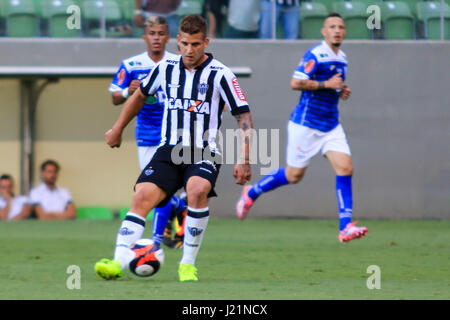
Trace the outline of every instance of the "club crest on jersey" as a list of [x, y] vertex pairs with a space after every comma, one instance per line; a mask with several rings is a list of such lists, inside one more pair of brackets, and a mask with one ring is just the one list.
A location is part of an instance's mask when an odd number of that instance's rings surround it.
[[146, 169], [148, 170], [144, 170], [146, 171], [144, 172], [146, 176], [149, 176], [154, 173], [154, 170], [152, 169]]
[[205, 95], [207, 91], [209, 87], [210, 86], [206, 83], [200, 83], [198, 87], [198, 89], [199, 93], [204, 95], [204, 93]]
[[169, 98], [167, 101], [169, 110], [174, 109], [180, 109], [185, 110], [191, 112], [205, 114], [210, 114], [210, 103], [205, 101], [199, 100], [195, 100], [183, 98], [184, 99], [176, 98]]

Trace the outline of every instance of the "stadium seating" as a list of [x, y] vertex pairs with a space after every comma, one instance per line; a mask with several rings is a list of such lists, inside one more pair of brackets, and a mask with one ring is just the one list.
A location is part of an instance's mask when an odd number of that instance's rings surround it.
[[[421, 2], [417, 4], [417, 14], [418, 20], [422, 22], [424, 26], [425, 36], [428, 39], [438, 40], [441, 38], [440, 33], [441, 28], [440, 23], [441, 11], [441, 6], [439, 2]], [[445, 3], [443, 7], [444, 13], [444, 40], [450, 40], [450, 6]]]
[[6, 27], [7, 35], [11, 37], [34, 37], [39, 35], [39, 15], [34, 2], [31, 0], [5, 0], [4, 3], [4, 7], [3, 11], [6, 18]]
[[6, 14], [5, 13], [5, 5], [4, 0], [0, 0], [0, 36], [4, 36], [5, 34]]
[[321, 39], [322, 36], [320, 31], [323, 25], [323, 21], [326, 17], [328, 15], [328, 11], [324, 5], [320, 3], [314, 2], [302, 2], [301, 5], [300, 17], [301, 29], [301, 39]]
[[382, 3], [381, 8], [381, 18], [383, 23], [384, 35], [385, 39], [392, 40], [406, 40], [415, 38], [415, 22], [408, 5], [404, 2], [395, 1], [391, 2], [386, 2]]
[[132, 22], [134, 18], [135, 5], [135, 1], [133, 0], [122, 0], [118, 2], [121, 9], [123, 18], [128, 22]]
[[93, 206], [91, 207], [81, 207], [77, 208], [77, 218], [80, 219], [87, 219], [106, 220], [111, 220], [114, 218], [112, 210], [109, 209], [104, 207]]
[[102, 35], [102, 21], [104, 17], [105, 25], [106, 29], [105, 34], [106, 37], [118, 37], [124, 35], [121, 33], [113, 30], [109, 30], [113, 27], [119, 25], [122, 19], [122, 12], [119, 6], [116, 1], [112, 0], [85, 0], [82, 5], [84, 21], [84, 26], [85, 34], [89, 37], [97, 37]]
[[316, 3], [323, 4], [328, 12], [332, 12], [333, 10], [333, 4], [337, 2], [344, 2], [344, 0], [312, 0]]
[[203, 0], [182, 0], [177, 10], [177, 13], [181, 19], [186, 16], [190, 14], [202, 14]]
[[346, 28], [346, 39], [372, 39], [371, 30], [367, 28], [367, 7], [364, 3], [358, 2], [335, 2], [333, 5], [333, 10], [341, 15], [345, 22]]
[[417, 11], [417, 3], [425, 1], [426, 0], [398, 0], [405, 3], [408, 5], [408, 6], [412, 15], [415, 17], [416, 17]]
[[72, 0], [41, 0], [40, 3], [41, 18], [46, 22], [46, 29], [47, 34], [51, 37], [58, 37], [65, 38], [76, 37], [80, 36], [80, 30], [67, 28], [67, 19], [71, 16], [67, 12], [67, 8], [72, 5], [78, 4]]
[[351, 2], [359, 2], [365, 5], [366, 10], [368, 6], [373, 5], [378, 5], [384, 1], [382, 0], [351, 0]]

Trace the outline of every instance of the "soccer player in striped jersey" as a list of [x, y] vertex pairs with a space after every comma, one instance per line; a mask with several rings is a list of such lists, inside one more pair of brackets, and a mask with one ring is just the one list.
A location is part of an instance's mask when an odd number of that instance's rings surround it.
[[[145, 22], [145, 26], [143, 38], [147, 46], [147, 51], [127, 59], [123, 60], [109, 88], [112, 96], [113, 105], [119, 105], [125, 102], [129, 96], [133, 94], [139, 87], [141, 82], [155, 66], [160, 60], [175, 59], [178, 55], [166, 51], [166, 46], [170, 38], [167, 20], [161, 16], [151, 16]], [[161, 125], [164, 108], [165, 93], [160, 88], [154, 95], [149, 96], [139, 114], [138, 112], [135, 132], [138, 149], [138, 158], [141, 171], [149, 163], [156, 151], [161, 140]], [[164, 206], [155, 208], [153, 223], [153, 241], [160, 244], [165, 237], [165, 233], [166, 225], [161, 224], [167, 220], [166, 216], [172, 217], [177, 214], [181, 221], [186, 207], [185, 201], [175, 196], [174, 195], [170, 202]], [[122, 249], [117, 247], [115, 255], [120, 255]], [[171, 219], [169, 219], [168, 227], [171, 227]]]
[[[225, 103], [237, 121], [242, 133], [240, 161], [235, 165], [233, 174], [237, 184], [244, 185], [251, 177], [251, 170], [249, 162], [250, 142], [250, 134], [253, 127], [252, 119], [246, 97], [235, 76], [230, 69], [205, 52], [209, 42], [205, 21], [200, 15], [188, 15], [181, 22], [177, 40], [181, 55], [175, 59], [160, 61], [126, 103], [119, 117], [111, 129], [105, 135], [106, 143], [112, 147], [120, 147], [122, 133], [127, 124], [137, 115], [148, 97], [162, 88], [166, 96], [162, 128], [162, 139], [159, 147], [149, 164], [144, 168], [135, 185], [135, 192], [130, 210], [122, 224], [122, 228], [117, 237], [117, 245], [126, 248], [141, 237], [148, 212], [157, 205], [164, 205], [178, 189], [184, 187], [187, 193], [188, 211], [186, 219], [183, 252], [178, 271], [180, 281], [198, 281], [195, 263], [209, 219], [209, 197], [216, 196], [214, 188], [221, 164], [221, 148], [216, 141]], [[120, 262], [103, 259], [96, 266], [96, 274], [106, 279], [121, 277]]]
[[344, 100], [350, 98], [351, 92], [348, 86], [344, 85], [347, 69], [347, 59], [345, 53], [339, 49], [345, 35], [345, 27], [343, 19], [336, 13], [332, 13], [325, 19], [322, 31], [325, 40], [307, 51], [294, 73], [291, 83], [291, 89], [303, 91], [299, 102], [292, 113], [288, 125], [287, 158], [287, 166], [276, 170], [264, 177], [252, 186], [245, 186], [236, 207], [237, 217], [244, 220], [254, 202], [261, 194], [291, 183], [297, 183], [302, 180], [311, 158], [320, 152], [327, 158], [336, 174], [336, 192], [339, 210], [339, 230], [338, 238], [341, 242], [345, 242], [362, 237], [367, 233], [367, 228], [357, 226], [355, 222], [351, 222], [353, 205], [352, 188], [352, 181], [353, 169], [350, 149], [343, 129], [339, 121], [338, 102], [340, 98]]

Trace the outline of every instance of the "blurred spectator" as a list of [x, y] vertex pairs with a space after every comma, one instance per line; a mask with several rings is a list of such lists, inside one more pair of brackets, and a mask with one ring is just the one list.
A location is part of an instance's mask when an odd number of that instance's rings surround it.
[[229, 0], [228, 20], [228, 24], [225, 33], [225, 38], [258, 38], [258, 24], [260, 17], [260, 12], [261, 0], [248, 0], [244, 1], [240, 0]]
[[28, 197], [20, 195], [16, 196], [14, 194], [14, 183], [13, 178], [9, 175], [5, 174], [0, 176], [0, 220], [18, 220], [25, 219], [29, 217], [31, 213], [31, 206]]
[[208, 21], [208, 37], [213, 38], [223, 37], [223, 33], [222, 26], [226, 18], [226, 11], [228, 6], [229, 0], [205, 0], [204, 5], [204, 12], [206, 17]]
[[134, 23], [139, 27], [144, 28], [144, 23], [146, 19], [153, 15], [157, 15], [165, 17], [168, 22], [169, 29], [171, 38], [175, 38], [178, 33], [179, 23], [179, 18], [177, 13], [177, 9], [182, 0], [135, 0], [135, 14]]
[[[260, 37], [262, 39], [270, 39], [276, 37], [276, 24], [281, 20], [284, 32], [284, 39], [297, 39], [298, 35], [298, 28], [300, 12], [300, 0], [262, 0], [261, 5]], [[274, 23], [273, 19], [275, 15], [275, 29], [273, 25]]]
[[45, 220], [59, 220], [72, 219], [76, 217], [76, 208], [72, 202], [72, 198], [70, 192], [64, 188], [57, 187], [56, 184], [60, 168], [58, 163], [52, 160], [46, 160], [41, 166], [41, 177], [42, 183], [30, 191], [30, 199], [38, 219]]

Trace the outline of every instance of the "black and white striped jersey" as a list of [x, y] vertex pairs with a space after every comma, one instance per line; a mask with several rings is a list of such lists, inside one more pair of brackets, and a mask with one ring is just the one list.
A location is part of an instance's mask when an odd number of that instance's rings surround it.
[[208, 59], [191, 72], [184, 65], [180, 55], [177, 60], [163, 60], [153, 69], [141, 84], [141, 91], [147, 96], [155, 93], [161, 87], [166, 95], [164, 115], [163, 115], [160, 146], [165, 145], [175, 146], [180, 143], [185, 147], [204, 149], [208, 146], [209, 150], [220, 152], [216, 142], [217, 134], [220, 127], [225, 104], [229, 106], [232, 115], [238, 115], [245, 112], [250, 112], [246, 97], [238, 82], [236, 77], [230, 69], [220, 62], [213, 58], [212, 54], [208, 54]]

